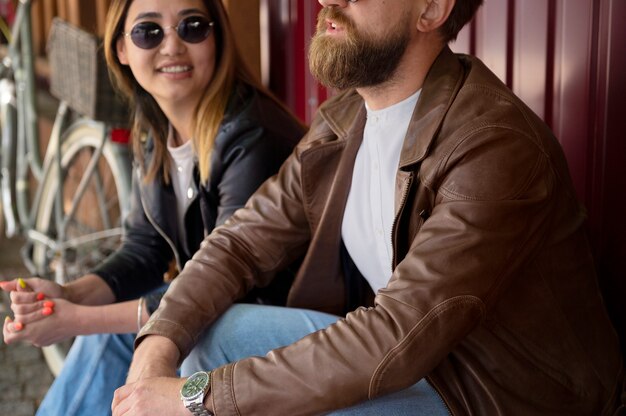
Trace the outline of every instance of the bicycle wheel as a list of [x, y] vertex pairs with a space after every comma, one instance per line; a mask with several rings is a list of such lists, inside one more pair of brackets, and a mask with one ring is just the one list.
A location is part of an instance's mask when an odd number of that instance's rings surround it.
[[17, 118], [17, 110], [15, 104], [15, 88], [14, 84], [11, 80], [2, 78], [0, 81], [0, 190], [1, 194], [0, 203], [0, 228], [1, 238], [5, 236], [9, 238], [15, 236], [18, 232], [18, 227], [17, 209], [15, 205], [16, 197], [14, 189], [12, 185], [15, 181], [16, 167]]
[[[61, 173], [59, 177], [57, 165], [53, 164], [45, 177], [35, 223], [36, 230], [49, 238], [55, 245], [38, 242], [33, 243], [32, 260], [40, 276], [64, 284], [86, 273], [117, 249], [121, 241], [122, 231], [122, 221], [129, 208], [131, 163], [127, 146], [106, 141], [100, 154], [104, 131], [102, 124], [82, 119], [67, 129], [61, 149]], [[53, 374], [58, 375], [72, 340], [43, 348], [44, 355]], [[60, 192], [62, 208], [58, 210], [55, 201]], [[58, 184], [62, 177], [62, 187]], [[79, 193], [81, 186], [85, 192]]]

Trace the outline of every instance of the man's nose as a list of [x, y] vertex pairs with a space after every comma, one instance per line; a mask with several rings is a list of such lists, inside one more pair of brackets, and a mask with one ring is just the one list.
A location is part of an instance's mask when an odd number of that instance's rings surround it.
[[333, 7], [331, 6], [340, 7], [345, 7], [350, 3], [355, 3], [359, 0], [318, 0], [321, 5], [325, 7]]

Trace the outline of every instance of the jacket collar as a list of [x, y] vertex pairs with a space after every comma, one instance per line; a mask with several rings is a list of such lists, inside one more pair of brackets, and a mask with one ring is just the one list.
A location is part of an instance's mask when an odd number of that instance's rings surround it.
[[320, 108], [319, 112], [321, 117], [325, 120], [327, 124], [339, 140], [345, 140], [354, 127], [357, 122], [362, 127], [365, 123], [366, 112], [364, 110], [364, 101], [360, 95], [354, 90], [349, 90], [346, 94], [344, 98], [328, 102]]
[[[463, 67], [455, 55], [446, 45], [433, 64], [424, 82], [421, 94], [413, 114], [406, 134], [400, 159], [400, 168], [404, 169], [424, 159], [428, 153], [431, 145], [438, 132], [446, 114], [462, 84], [464, 74]], [[320, 114], [339, 140], [345, 140], [351, 130], [364, 124], [366, 114], [363, 110], [364, 104], [362, 97], [355, 91], [348, 91], [344, 98], [330, 102], [320, 108]]]

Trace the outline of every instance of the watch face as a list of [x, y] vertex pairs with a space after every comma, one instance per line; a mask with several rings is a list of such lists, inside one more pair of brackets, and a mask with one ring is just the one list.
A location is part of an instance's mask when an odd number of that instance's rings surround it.
[[198, 372], [189, 377], [182, 387], [181, 392], [181, 396], [186, 399], [192, 398], [202, 392], [205, 388], [209, 382], [209, 377], [208, 373], [204, 372]]

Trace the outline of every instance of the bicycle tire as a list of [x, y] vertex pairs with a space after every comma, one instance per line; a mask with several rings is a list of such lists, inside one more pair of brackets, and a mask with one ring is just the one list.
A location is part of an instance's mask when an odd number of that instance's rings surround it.
[[10, 238], [16, 235], [19, 231], [19, 220], [17, 212], [15, 190], [11, 185], [15, 180], [16, 168], [17, 116], [17, 110], [14, 98], [15, 96], [14, 85], [11, 80], [2, 78], [0, 81], [0, 193], [0, 204], [1, 208], [0, 217], [1, 225], [0, 230], [3, 236]]
[[[78, 245], [74, 248], [71, 256], [59, 257], [58, 252], [51, 252], [50, 247], [42, 243], [33, 243], [32, 260], [40, 276], [55, 280], [58, 284], [63, 284], [83, 275], [114, 251], [120, 245], [122, 221], [129, 208], [131, 163], [127, 146], [114, 143], [107, 139], [85, 193], [77, 203], [76, 215], [68, 224], [68, 231], [66, 240], [109, 229], [117, 229], [121, 231], [114, 236]], [[58, 165], [53, 164], [46, 176], [36, 217], [35, 229], [58, 243], [55, 202], [57, 192], [62, 191], [63, 218], [65, 218], [73, 201], [73, 191], [85, 172], [86, 160], [90, 160], [101, 144], [104, 125], [84, 118], [70, 126], [64, 135], [61, 150], [61, 163], [63, 187], [59, 187]], [[43, 348], [44, 356], [51, 371], [55, 376], [59, 374], [72, 341], [68, 341]], [[105, 201], [104, 209], [94, 209], [94, 201]], [[109, 215], [108, 222], [103, 216]], [[98, 186], [98, 177], [102, 186]]]

